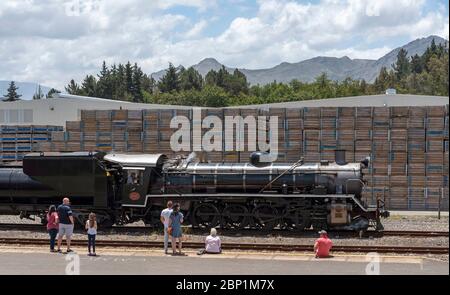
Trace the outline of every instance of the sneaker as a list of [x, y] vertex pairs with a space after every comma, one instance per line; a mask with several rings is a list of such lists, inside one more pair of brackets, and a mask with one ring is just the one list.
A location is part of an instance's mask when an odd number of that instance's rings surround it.
[[66, 253], [68, 253], [75, 252], [73, 250], [69, 249], [67, 249]]
[[61, 249], [59, 249], [55, 251], [58, 253], [62, 253]]

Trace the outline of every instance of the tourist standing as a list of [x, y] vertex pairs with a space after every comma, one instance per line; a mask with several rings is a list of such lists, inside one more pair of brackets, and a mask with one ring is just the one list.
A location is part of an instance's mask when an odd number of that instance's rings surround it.
[[71, 243], [71, 238], [73, 234], [74, 226], [74, 220], [69, 198], [64, 198], [62, 204], [58, 206], [57, 210], [59, 219], [58, 245], [58, 252], [61, 252], [61, 246], [64, 235], [66, 237], [67, 249], [67, 253], [73, 252], [70, 247]]
[[46, 218], [47, 220], [47, 230], [49, 234], [50, 240], [50, 252], [56, 252], [55, 249], [56, 239], [58, 232], [58, 226], [59, 228], [58, 221], [58, 215], [56, 211], [56, 206], [52, 204], [49, 208]]
[[181, 225], [183, 222], [184, 215], [180, 212], [180, 204], [176, 203], [173, 207], [173, 211], [170, 216], [169, 223], [169, 233], [171, 234], [172, 238], [172, 246], [173, 254], [176, 255], [176, 242], [178, 241], [179, 254], [182, 255], [182, 239], [181, 241], [182, 236], [182, 232]]
[[[95, 243], [97, 232], [97, 227], [96, 214], [94, 213], [90, 213], [89, 216], [88, 220], [86, 222], [85, 229], [87, 230], [88, 242], [88, 255], [91, 256], [96, 256]], [[92, 252], [91, 250], [92, 247]]]
[[173, 205], [173, 203], [172, 201], [168, 201], [167, 204], [167, 208], [163, 209], [160, 216], [160, 220], [164, 227], [164, 250], [165, 254], [168, 254], [168, 249], [169, 235], [168, 230], [170, 217], [173, 211], [172, 209]]

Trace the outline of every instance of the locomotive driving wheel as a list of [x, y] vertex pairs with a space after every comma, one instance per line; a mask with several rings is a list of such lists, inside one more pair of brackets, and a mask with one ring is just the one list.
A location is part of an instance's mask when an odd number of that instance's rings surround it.
[[260, 204], [255, 207], [252, 212], [255, 219], [255, 224], [265, 230], [269, 230], [269, 231], [273, 229], [277, 226], [279, 222], [279, 218], [277, 209], [268, 204]]
[[307, 226], [310, 221], [310, 213], [309, 211], [304, 209], [305, 208], [288, 208], [285, 216], [283, 219], [283, 224], [286, 228], [303, 231]]
[[200, 203], [195, 206], [192, 212], [191, 218], [192, 226], [197, 227], [209, 228], [216, 227], [218, 223], [220, 215], [219, 211], [215, 205], [210, 203]]
[[241, 229], [245, 228], [248, 225], [249, 221], [248, 214], [249, 212], [247, 208], [243, 205], [235, 204], [230, 204], [232, 205], [227, 205], [222, 214], [223, 217], [222, 222], [222, 226], [226, 228], [230, 228]]

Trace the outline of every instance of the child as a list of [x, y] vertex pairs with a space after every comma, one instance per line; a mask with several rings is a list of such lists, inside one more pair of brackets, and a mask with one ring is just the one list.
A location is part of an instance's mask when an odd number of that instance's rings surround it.
[[[97, 231], [97, 226], [96, 217], [95, 213], [90, 213], [89, 216], [88, 220], [86, 222], [85, 229], [87, 230], [88, 240], [88, 246], [89, 256], [96, 256], [95, 247], [95, 242]], [[92, 253], [91, 250], [91, 246], [92, 248]]]

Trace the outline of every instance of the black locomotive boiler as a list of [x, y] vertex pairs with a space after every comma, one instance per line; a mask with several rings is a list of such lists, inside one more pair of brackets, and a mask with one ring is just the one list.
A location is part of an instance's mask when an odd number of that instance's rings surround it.
[[368, 159], [355, 163], [346, 163], [344, 151], [336, 151], [336, 162], [305, 163], [301, 160], [295, 163], [263, 163], [259, 161], [261, 153], [253, 153], [249, 163], [201, 163], [193, 153], [188, 157], [180, 156], [170, 159], [161, 154], [107, 154], [98, 152], [60, 153], [33, 153], [25, 156], [22, 167], [0, 167], [0, 214], [19, 214], [23, 217], [38, 216], [45, 220], [45, 210], [51, 204], [58, 204], [65, 195], [71, 199], [77, 222], [83, 224], [90, 212], [96, 212], [100, 224], [104, 226], [129, 223], [141, 220], [150, 225], [159, 226], [160, 213], [168, 199], [179, 202], [188, 222], [194, 227], [257, 228], [269, 230], [276, 228], [303, 230], [312, 227], [316, 229], [340, 229], [363, 230], [372, 227], [378, 230], [382, 229], [380, 218], [388, 215], [380, 201], [374, 206], [369, 206], [360, 199], [365, 184], [363, 180], [363, 168], [368, 166]]

